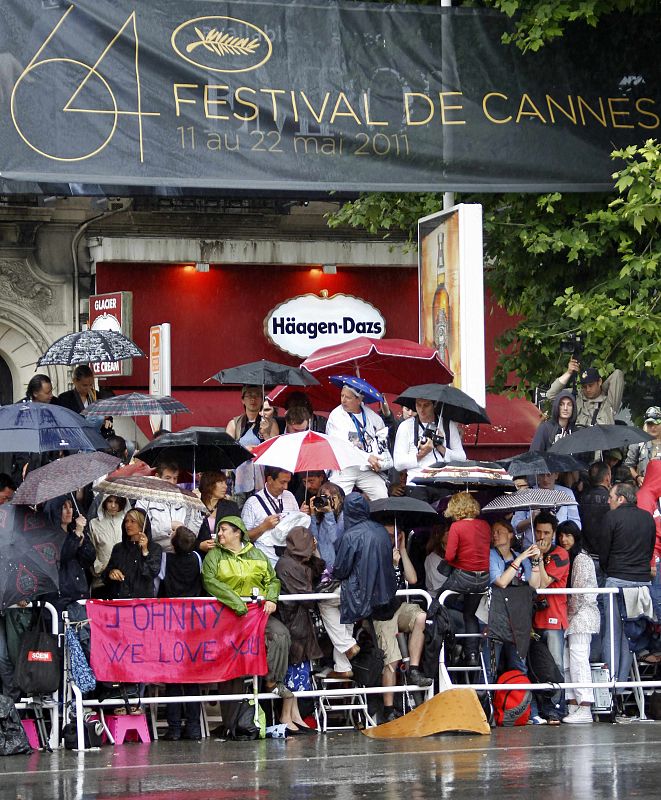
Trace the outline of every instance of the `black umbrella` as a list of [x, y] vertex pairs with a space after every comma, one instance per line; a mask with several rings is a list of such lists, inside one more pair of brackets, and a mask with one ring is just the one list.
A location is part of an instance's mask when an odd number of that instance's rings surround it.
[[100, 435], [86, 428], [84, 418], [69, 409], [52, 404], [24, 401], [0, 408], [0, 452], [18, 452], [39, 453], [63, 450], [82, 450], [93, 451], [107, 445]]
[[570, 436], [564, 437], [553, 444], [550, 449], [551, 453], [560, 454], [583, 453], [598, 451], [605, 451], [629, 446], [636, 443], [650, 441], [655, 438], [636, 426], [618, 425], [604, 425], [598, 424], [593, 426], [580, 429], [576, 431]]
[[293, 386], [306, 386], [319, 385], [319, 383], [307, 370], [262, 359], [262, 360], [241, 365], [231, 368], [221, 370], [210, 378], [215, 380], [222, 384], [268, 386], [286, 385]]
[[439, 515], [429, 503], [408, 496], [398, 497], [392, 496], [370, 502], [370, 515], [376, 519], [390, 518], [394, 517], [397, 524], [407, 530], [417, 526], [432, 525], [440, 520]]
[[491, 423], [484, 408], [478, 405], [476, 401], [464, 392], [450, 385], [438, 384], [425, 384], [408, 387], [394, 402], [415, 409], [415, 399], [426, 399], [442, 405], [441, 413], [443, 418], [466, 424], [477, 423]]
[[12, 499], [12, 504], [33, 505], [40, 504], [50, 499], [71, 493], [114, 470], [120, 462], [119, 458], [103, 453], [80, 453], [64, 457], [37, 469], [30, 471]]
[[568, 472], [586, 469], [585, 463], [569, 455], [565, 455], [548, 452], [527, 452], [502, 461], [508, 472], [513, 477], [528, 475], [533, 475]]
[[176, 461], [179, 466], [192, 472], [225, 469], [235, 469], [243, 463], [251, 459], [251, 453], [220, 428], [204, 427], [191, 427], [179, 432], [163, 434], [142, 448], [136, 457], [153, 467], [159, 460], [170, 459]]
[[128, 338], [115, 331], [87, 330], [79, 332], [68, 334], [55, 341], [37, 361], [37, 367], [56, 364], [71, 365], [102, 362], [110, 362], [145, 356], [144, 352]]
[[29, 507], [5, 504], [0, 507], [0, 612], [4, 612], [6, 608], [21, 601], [29, 601], [46, 594], [57, 593], [59, 589], [58, 567], [61, 549], [66, 536], [63, 531], [52, 528], [43, 514], [32, 511]]

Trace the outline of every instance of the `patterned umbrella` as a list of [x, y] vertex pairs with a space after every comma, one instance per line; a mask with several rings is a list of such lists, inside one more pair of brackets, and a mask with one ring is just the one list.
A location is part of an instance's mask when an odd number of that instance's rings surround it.
[[504, 489], [514, 489], [515, 485], [510, 474], [498, 464], [493, 462], [469, 461], [455, 461], [447, 463], [441, 463], [437, 466], [428, 467], [409, 471], [409, 477], [415, 485], [439, 485], [464, 486], [466, 489], [480, 487], [484, 488], [493, 487]]
[[569, 497], [566, 493], [555, 490], [535, 488], [531, 488], [502, 496], [494, 499], [482, 508], [482, 512], [497, 511], [505, 511], [527, 509], [551, 509], [562, 506], [578, 505], [577, 501]]
[[206, 508], [198, 496], [194, 493], [171, 483], [153, 477], [132, 475], [127, 477], [109, 478], [97, 484], [94, 490], [104, 494], [109, 494], [134, 500], [144, 500], [148, 502], [169, 503], [177, 503], [205, 513]]
[[58, 567], [61, 548], [66, 536], [62, 531], [51, 528], [43, 514], [31, 511], [28, 507], [5, 504], [0, 507], [0, 612], [4, 612], [6, 608], [21, 601], [29, 601], [46, 594], [57, 593], [59, 589]]
[[317, 385], [318, 382], [307, 370], [262, 359], [262, 360], [219, 371], [212, 378], [222, 384], [251, 385], [262, 386], [275, 386], [279, 384], [297, 386], [306, 386]]
[[12, 504], [36, 505], [53, 498], [73, 492], [114, 470], [120, 462], [119, 458], [103, 453], [79, 453], [59, 459], [30, 472], [15, 494], [12, 500]]
[[94, 362], [110, 362], [145, 356], [144, 352], [128, 338], [114, 331], [86, 330], [79, 332], [68, 334], [55, 341], [37, 361], [37, 367], [56, 364], [73, 365]]
[[96, 401], [88, 406], [81, 412], [84, 416], [91, 415], [142, 416], [162, 414], [167, 415], [182, 413], [191, 413], [189, 408], [179, 401], [170, 396], [148, 395], [133, 392]]
[[23, 401], [0, 408], [0, 452], [17, 452], [38, 453], [63, 450], [78, 450], [95, 451], [99, 445], [106, 447], [105, 440], [99, 441], [102, 437], [92, 439], [90, 431], [86, 430], [85, 420], [82, 416], [66, 408], [44, 403]]
[[345, 440], [310, 431], [304, 431], [275, 437], [254, 448], [255, 464], [278, 467], [291, 472], [303, 472], [313, 470], [339, 470], [352, 466], [362, 466], [368, 463], [369, 454], [355, 447]]
[[349, 375], [331, 375], [328, 379], [330, 383], [339, 388], [341, 388], [346, 385], [358, 392], [362, 394], [366, 403], [381, 403], [384, 399], [382, 394], [373, 386], [365, 380]]

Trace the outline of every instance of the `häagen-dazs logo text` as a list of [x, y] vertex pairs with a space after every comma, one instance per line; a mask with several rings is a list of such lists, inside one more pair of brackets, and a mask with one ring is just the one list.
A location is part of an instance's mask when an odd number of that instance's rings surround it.
[[171, 44], [176, 53], [185, 60], [206, 70], [223, 73], [237, 73], [249, 71], [259, 68], [268, 61], [272, 53], [272, 42], [264, 31], [252, 23], [235, 18], [224, 16], [207, 16], [188, 20], [177, 27], [172, 33]]

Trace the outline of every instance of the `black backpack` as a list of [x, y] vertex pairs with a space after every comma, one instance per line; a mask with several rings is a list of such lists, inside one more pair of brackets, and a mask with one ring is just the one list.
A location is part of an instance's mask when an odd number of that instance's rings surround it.
[[454, 625], [446, 607], [439, 603], [438, 598], [433, 601], [428, 610], [424, 636], [424, 645], [420, 668], [424, 675], [434, 679], [438, 677], [439, 661], [441, 650], [445, 644], [445, 664], [451, 664], [455, 645], [455, 634]]
[[[530, 642], [527, 660], [528, 666], [528, 675], [532, 683], [548, 683], [557, 684], [563, 682], [564, 677], [561, 673], [546, 644], [533, 636]], [[541, 691], [553, 693], [554, 690], [543, 690]]]
[[359, 686], [368, 687], [381, 686], [382, 676], [385, 664], [385, 653], [379, 648], [374, 625], [370, 619], [354, 633], [357, 643], [362, 650], [351, 660], [351, 668], [353, 672], [353, 680]]

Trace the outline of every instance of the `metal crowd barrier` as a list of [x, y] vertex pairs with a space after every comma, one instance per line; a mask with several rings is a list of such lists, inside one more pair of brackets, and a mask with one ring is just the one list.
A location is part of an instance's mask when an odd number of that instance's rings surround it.
[[[78, 750], [84, 751], [84, 717], [85, 709], [100, 709], [117, 706], [122, 698], [114, 698], [102, 701], [94, 699], [84, 699], [82, 693], [72, 680], [68, 668], [68, 652], [65, 639], [65, 659], [64, 692], [66, 707], [72, 702], [74, 706], [77, 730]], [[243, 699], [274, 700], [274, 695], [270, 692], [257, 692], [257, 676], [245, 676], [253, 678], [253, 691], [236, 694], [216, 694], [144, 697], [140, 699], [140, 705], [197, 702], [235, 702]], [[314, 600], [319, 602], [339, 598], [339, 593], [310, 593], [306, 594], [280, 595], [278, 602], [293, 602]], [[294, 692], [295, 697], [342, 697], [348, 694], [348, 689], [314, 689]], [[378, 687], [362, 687], [358, 690], [364, 695], [381, 694], [386, 692], [403, 693], [411, 690], [410, 686]], [[404, 597], [418, 597], [425, 601], [428, 608], [432, 601], [431, 595], [424, 590], [416, 589], [399, 590], [396, 595]], [[433, 695], [433, 687], [423, 690], [427, 700]], [[85, 605], [86, 600], [80, 600], [78, 604]], [[204, 600], [213, 599], [212, 598], [189, 598]], [[65, 613], [65, 625], [69, 622]], [[254, 598], [243, 598], [248, 602]], [[110, 735], [106, 727], [106, 736]]]
[[[585, 688], [602, 689], [607, 688], [613, 691], [617, 689], [636, 689], [661, 687], [661, 680], [651, 681], [616, 681], [612, 675], [610, 680], [606, 682], [574, 683], [567, 682], [555, 683], [529, 683], [523, 684], [507, 683], [507, 689], [540, 690]], [[620, 590], [616, 587], [606, 587], [602, 588], [589, 588], [537, 589], [536, 593], [540, 595], [600, 594], [608, 596], [609, 604], [607, 622], [612, 632], [614, 617], [614, 597]], [[453, 684], [445, 667], [444, 653], [442, 649], [439, 667], [439, 682], [442, 690], [449, 688], [463, 688]], [[503, 689], [502, 685], [491, 683], [472, 683], [464, 687], [476, 690], [485, 690], [492, 691]], [[441, 591], [439, 600], [443, 605], [446, 599], [453, 595], [462, 594], [451, 590]], [[610, 664], [614, 664], [614, 658], [615, 644], [613, 634], [610, 638]], [[473, 636], [473, 634], [458, 634], [457, 637]]]

